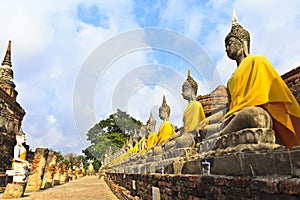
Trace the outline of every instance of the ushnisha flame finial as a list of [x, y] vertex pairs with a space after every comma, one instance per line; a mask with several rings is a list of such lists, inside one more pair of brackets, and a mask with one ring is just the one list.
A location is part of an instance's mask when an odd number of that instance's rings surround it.
[[165, 95], [163, 95], [163, 99], [161, 107], [166, 109], [166, 111], [169, 117], [170, 113], [170, 108], [166, 101], [166, 99]]
[[238, 23], [238, 18], [235, 10], [233, 10], [232, 19], [232, 25], [236, 25], [240, 23]]
[[163, 104], [166, 104], [166, 98], [164, 94], [163, 97]]
[[188, 69], [187, 78], [191, 77], [191, 72], [189, 67]]

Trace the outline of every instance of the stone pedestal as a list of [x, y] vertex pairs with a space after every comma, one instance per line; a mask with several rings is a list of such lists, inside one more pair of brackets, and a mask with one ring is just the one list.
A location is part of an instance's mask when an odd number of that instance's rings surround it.
[[64, 184], [64, 183], [68, 182], [68, 175], [67, 171], [66, 166], [64, 163], [62, 166], [60, 180], [60, 184]]
[[53, 181], [55, 169], [56, 164], [57, 156], [54, 152], [49, 152], [48, 154], [47, 161], [44, 172], [43, 180], [42, 182], [41, 189], [45, 189], [49, 188], [53, 186]]
[[68, 177], [67, 172], [63, 172], [61, 175], [60, 180], [60, 184], [64, 184], [64, 183], [68, 182], [68, 178], [66, 177]]
[[55, 171], [53, 179], [53, 186], [58, 185], [60, 184], [61, 176], [61, 163], [56, 163]]
[[250, 151], [272, 150], [277, 148], [281, 145], [275, 143], [276, 138], [275, 137], [275, 133], [272, 129], [262, 128], [248, 128], [226, 135], [220, 136], [216, 138], [205, 140], [197, 144], [198, 152], [200, 155], [211, 154], [217, 155], [222, 153], [222, 155], [227, 154], [244, 151]]
[[18, 184], [12, 184], [10, 183], [6, 186], [3, 196], [4, 199], [19, 198], [23, 196], [24, 195], [25, 187], [26, 183]]
[[44, 172], [45, 167], [47, 158], [49, 151], [47, 148], [37, 148], [35, 152], [34, 159], [32, 165], [31, 171], [29, 176], [25, 192], [31, 192], [40, 190], [42, 184]]

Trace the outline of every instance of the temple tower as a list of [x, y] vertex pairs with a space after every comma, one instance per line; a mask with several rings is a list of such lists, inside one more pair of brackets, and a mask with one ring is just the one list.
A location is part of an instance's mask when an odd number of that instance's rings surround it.
[[13, 100], [14, 101], [16, 101], [16, 98], [18, 93], [15, 89], [15, 85], [13, 81], [13, 73], [11, 61], [11, 41], [9, 41], [6, 53], [3, 61], [1, 66], [0, 67], [0, 88], [6, 92]]
[[[13, 157], [13, 153], [14, 147], [16, 143], [16, 133], [19, 132], [22, 125], [22, 121], [25, 114], [25, 110], [21, 106], [16, 100], [17, 94], [18, 94], [15, 88], [16, 86], [13, 81], [13, 73], [11, 61], [11, 41], [9, 41], [6, 53], [3, 61], [0, 65], [0, 172], [6, 171], [6, 170], [11, 168], [11, 162]], [[29, 153], [29, 145], [24, 145]]]

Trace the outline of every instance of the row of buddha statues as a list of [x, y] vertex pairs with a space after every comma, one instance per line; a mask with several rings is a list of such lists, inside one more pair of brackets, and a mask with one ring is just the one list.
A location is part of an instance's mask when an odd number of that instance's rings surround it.
[[164, 95], [162, 104], [159, 109], [159, 116], [162, 121], [157, 135], [154, 130], [156, 123], [151, 113], [149, 119], [146, 124], [141, 127], [139, 137], [136, 133], [114, 159], [116, 161], [124, 159], [130, 155], [138, 153], [142, 154], [159, 149], [167, 150], [177, 148], [193, 147], [198, 142], [212, 139], [245, 129], [250, 128], [264, 128], [274, 130], [277, 141], [289, 149], [300, 145], [300, 108], [297, 101], [286, 84], [266, 58], [262, 55], [250, 55], [250, 33], [240, 25], [235, 12], [233, 12], [232, 23], [231, 29], [225, 39], [225, 49], [228, 57], [237, 62], [237, 67], [230, 78], [227, 83], [227, 88], [229, 99], [229, 103], [227, 107], [207, 117], [205, 115], [201, 103], [196, 100], [198, 86], [196, 81], [193, 79], [189, 69], [186, 81], [182, 85], [182, 97], [189, 102], [183, 114], [183, 126], [175, 131], [169, 119], [170, 115], [170, 108], [167, 104]]

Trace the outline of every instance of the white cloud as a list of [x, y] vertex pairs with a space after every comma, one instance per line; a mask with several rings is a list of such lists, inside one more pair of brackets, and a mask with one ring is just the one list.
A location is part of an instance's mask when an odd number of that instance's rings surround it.
[[[23, 128], [28, 137], [27, 143], [33, 148], [41, 146], [48, 147], [55, 147], [59, 150], [81, 151], [82, 147], [75, 149], [81, 142], [78, 138], [74, 124], [72, 110], [73, 89], [76, 77], [82, 64], [90, 52], [107, 39], [119, 33], [119, 32], [137, 27], [132, 14], [131, 5], [129, 1], [124, 1], [116, 3], [112, 1], [101, 2], [97, 1], [74, 1], [70, 2], [52, 1], [41, 2], [37, 1], [19, 2], [9, 1], [1, 5], [0, 12], [1, 14], [0, 25], [6, 29], [1, 34], [0, 41], [2, 52], [5, 52], [8, 40], [12, 40], [12, 59], [16, 85], [19, 93], [18, 101], [27, 112], [23, 122]], [[109, 28], [106, 29], [85, 24], [77, 19], [77, 5], [88, 4], [101, 6], [109, 17]], [[70, 148], [65, 148], [66, 143], [78, 144]], [[46, 120], [41, 120], [46, 116], [48, 116]]]
[[[41, 146], [57, 148], [62, 151], [80, 151], [82, 145], [79, 136], [84, 140], [87, 129], [94, 124], [96, 120], [85, 117], [93, 114], [97, 120], [112, 113], [114, 92], [121, 83], [129, 89], [132, 83], [140, 87], [133, 91], [129, 95], [125, 93], [118, 96], [119, 103], [124, 99], [129, 111], [140, 120], [145, 121], [149, 116], [149, 111], [161, 103], [162, 94], [167, 92], [167, 100], [171, 107], [171, 121], [176, 124], [181, 122], [182, 111], [180, 91], [182, 83], [174, 76], [165, 75], [163, 70], [157, 77], [152, 70], [144, 71], [147, 76], [153, 77], [153, 83], [162, 83], [166, 85], [154, 85], [148, 87], [144, 82], [143, 76], [134, 76], [135, 82], [122, 83], [123, 78], [127, 76], [135, 69], [150, 62], [146, 51], [131, 52], [123, 57], [116, 60], [105, 73], [103, 77], [99, 77], [98, 85], [95, 91], [91, 96], [95, 101], [95, 106], [91, 108], [85, 105], [87, 96], [82, 96], [77, 103], [82, 107], [80, 116], [85, 123], [84, 128], [80, 128], [78, 134], [74, 123], [73, 104], [74, 86], [84, 62], [88, 57], [99, 45], [124, 31], [128, 31], [138, 27], [137, 21], [140, 17], [145, 18], [144, 22], [151, 21], [151, 25], [156, 25], [163, 28], [170, 28], [185, 34], [201, 44], [215, 64], [224, 84], [236, 67], [235, 63], [227, 58], [224, 47], [224, 38], [230, 29], [232, 8], [236, 9], [241, 24], [251, 32], [251, 50], [253, 54], [264, 54], [281, 74], [299, 66], [300, 42], [298, 38], [300, 33], [299, 10], [300, 2], [296, 0], [285, 1], [273, 0], [267, 1], [249, 0], [232, 2], [228, 0], [218, 1], [209, 1], [205, 4], [194, 1], [168, 1], [165, 7], [154, 8], [160, 15], [152, 21], [144, 14], [136, 14], [134, 2], [128, 0], [120, 1], [77, 0], [73, 1], [42, 1], [32, 0], [24, 2], [10, 1], [2, 2], [0, 9], [0, 25], [2, 29], [0, 37], [0, 56], [4, 54], [7, 46], [8, 40], [12, 40], [12, 61], [15, 78], [16, 88], [19, 93], [18, 101], [27, 113], [23, 121], [23, 129], [27, 135], [27, 142], [33, 148]], [[101, 15], [107, 20], [107, 26], [95, 26], [91, 23], [86, 23], [78, 18], [78, 6], [97, 6]], [[115, 47], [108, 49], [107, 55], [120, 48], [129, 46], [133, 43], [144, 38], [132, 38]], [[207, 93], [207, 84], [198, 80], [199, 86], [199, 94]], [[166, 65], [174, 60], [164, 63], [154, 55], [150, 63]], [[179, 69], [174, 67], [182, 77], [186, 77], [186, 68]], [[166, 90], [175, 84], [179, 85], [178, 90]], [[193, 53], [193, 49], [186, 49], [182, 47], [184, 51]], [[157, 2], [153, 4], [163, 6], [163, 3]], [[88, 80], [85, 87], [90, 86]], [[94, 62], [103, 62], [95, 59]], [[183, 63], [177, 63], [180, 67]]]
[[203, 12], [202, 5], [200, 4], [196, 4], [195, 2], [191, 2], [176, 0], [169, 0], [165, 9], [162, 9], [160, 13], [160, 25], [164, 27], [171, 28], [179, 29], [179, 31], [194, 39], [197, 38], [202, 31], [203, 25], [203, 21], [205, 13]]
[[47, 118], [48, 122], [51, 124], [55, 124], [57, 120], [54, 115], [49, 115]]

